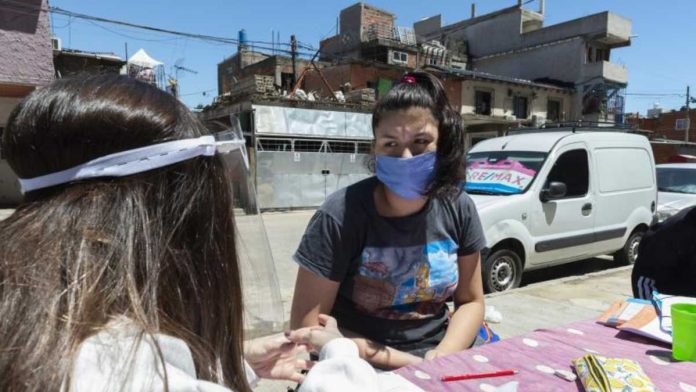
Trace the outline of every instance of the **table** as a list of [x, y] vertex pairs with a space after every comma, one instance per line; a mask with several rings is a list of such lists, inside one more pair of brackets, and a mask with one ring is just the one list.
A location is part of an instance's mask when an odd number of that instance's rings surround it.
[[[426, 391], [494, 391], [499, 386], [515, 381], [519, 383], [517, 391], [570, 391], [583, 390], [579, 380], [569, 382], [553, 374], [554, 369], [572, 370], [571, 361], [589, 353], [599, 354], [608, 357], [618, 357], [636, 360], [661, 392], [696, 392], [696, 362], [676, 362], [671, 359], [671, 347], [646, 338], [599, 324], [593, 320], [583, 321], [552, 329], [540, 329], [526, 335], [506, 339], [433, 360], [395, 370], [394, 372]], [[450, 382], [439, 382], [441, 376], [468, 373], [496, 371], [505, 369], [517, 369], [519, 373], [512, 376]], [[421, 378], [430, 375], [430, 380]]]

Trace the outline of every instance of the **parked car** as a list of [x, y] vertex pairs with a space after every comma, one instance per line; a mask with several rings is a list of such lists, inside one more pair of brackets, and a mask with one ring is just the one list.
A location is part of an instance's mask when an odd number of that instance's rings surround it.
[[523, 271], [585, 259], [604, 254], [613, 254], [616, 261], [623, 264], [633, 263], [637, 257], [638, 243], [654, 218], [657, 194], [654, 159], [648, 139], [643, 136], [622, 132], [589, 132], [561, 130], [523, 133], [485, 140], [474, 146], [468, 153], [467, 179], [465, 188], [476, 204], [487, 241], [487, 249], [484, 253], [482, 269], [484, 285], [487, 292], [503, 291], [519, 286]]
[[662, 164], [656, 166], [658, 189], [657, 221], [661, 222], [674, 215], [684, 208], [691, 206], [696, 205], [696, 163], [676, 163], [672, 164]]

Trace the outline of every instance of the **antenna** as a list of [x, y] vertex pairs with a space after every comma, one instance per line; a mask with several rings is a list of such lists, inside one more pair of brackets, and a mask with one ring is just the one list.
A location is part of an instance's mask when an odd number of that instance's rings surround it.
[[174, 96], [178, 97], [179, 87], [179, 71], [187, 72], [193, 74], [198, 74], [198, 72], [192, 69], [185, 67], [181, 65], [185, 58], [180, 58], [175, 61], [173, 66], [174, 70], [174, 78], [169, 78], [169, 90]]

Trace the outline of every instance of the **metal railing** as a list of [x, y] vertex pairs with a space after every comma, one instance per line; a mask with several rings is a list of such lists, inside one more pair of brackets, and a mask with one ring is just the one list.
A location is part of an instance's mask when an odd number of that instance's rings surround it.
[[510, 129], [504, 132], [504, 136], [532, 133], [566, 131], [577, 132], [637, 132], [638, 130], [636, 126], [632, 124], [626, 124], [609, 122], [577, 120], [579, 121], [571, 121], [551, 123], [545, 123], [538, 127], [523, 127]]
[[367, 41], [378, 39], [382, 39], [394, 41], [407, 45], [417, 45], [416, 37], [414, 29], [409, 27], [402, 27], [390, 25], [382, 23], [374, 23], [367, 26], [364, 35], [364, 39]]

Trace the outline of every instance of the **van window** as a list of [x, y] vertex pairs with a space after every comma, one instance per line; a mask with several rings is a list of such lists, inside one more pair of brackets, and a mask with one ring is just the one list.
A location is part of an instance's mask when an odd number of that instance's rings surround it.
[[649, 153], [645, 149], [639, 148], [601, 148], [594, 151], [599, 180], [599, 189], [600, 193], [618, 192], [641, 189], [648, 189], [653, 186], [654, 174]]
[[515, 151], [487, 151], [467, 154], [467, 165], [465, 190], [471, 194], [501, 195], [522, 194], [530, 187], [546, 158], [546, 154], [541, 152]]
[[565, 152], [558, 158], [547, 178], [546, 187], [552, 182], [561, 182], [565, 184], [567, 189], [565, 198], [574, 198], [581, 197], [587, 194], [589, 186], [589, 175], [588, 158], [586, 150], [582, 149], [577, 149]]

